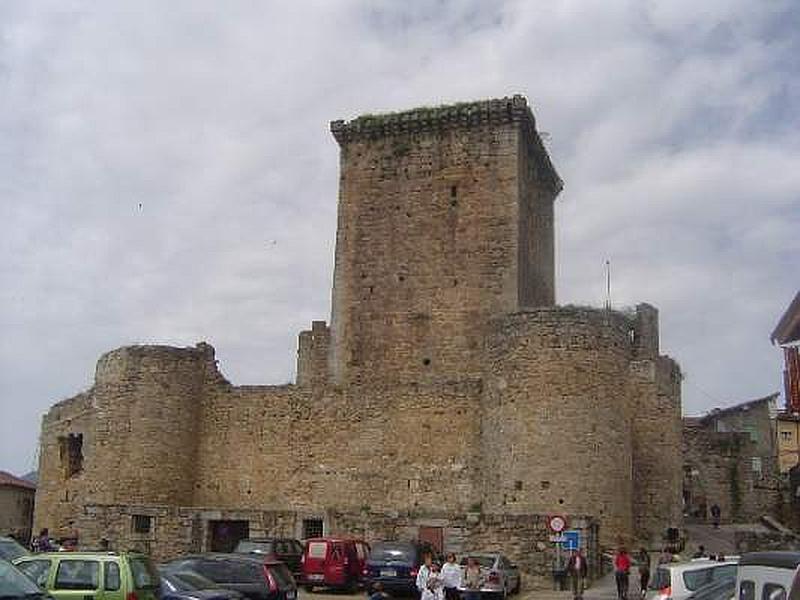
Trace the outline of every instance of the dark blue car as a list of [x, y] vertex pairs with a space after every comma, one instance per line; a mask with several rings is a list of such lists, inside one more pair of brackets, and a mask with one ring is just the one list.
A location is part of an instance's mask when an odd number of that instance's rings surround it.
[[417, 544], [409, 542], [380, 542], [373, 545], [366, 563], [366, 578], [367, 591], [369, 592], [375, 582], [380, 582], [387, 593], [398, 595], [413, 595], [417, 594], [416, 585], [416, 578], [423, 559], [423, 548]]
[[212, 581], [196, 573], [189, 571], [166, 571], [161, 569], [161, 600], [243, 600], [243, 596], [236, 591], [224, 589]]

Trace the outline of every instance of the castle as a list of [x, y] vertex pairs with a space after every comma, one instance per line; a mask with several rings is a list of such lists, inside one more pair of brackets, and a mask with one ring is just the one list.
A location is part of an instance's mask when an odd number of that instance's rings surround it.
[[680, 371], [674, 360], [659, 354], [658, 311], [645, 303], [628, 312], [555, 305], [554, 256], [554, 202], [563, 185], [536, 130], [535, 119], [524, 97], [513, 97], [331, 122], [331, 131], [341, 149], [337, 239], [330, 327], [320, 320], [299, 335], [296, 384], [276, 386], [233, 386], [217, 370], [213, 347], [130, 346], [101, 356], [92, 389], [54, 405], [43, 419], [35, 525], [56, 532], [77, 531], [86, 545], [107, 537], [113, 545], [140, 547], [162, 558], [189, 551], [227, 548], [241, 536], [347, 534], [371, 539], [421, 538], [447, 550], [503, 549], [529, 576], [549, 573], [552, 547], [547, 516], [563, 514], [591, 556], [620, 541], [654, 540], [681, 520], [681, 442]]

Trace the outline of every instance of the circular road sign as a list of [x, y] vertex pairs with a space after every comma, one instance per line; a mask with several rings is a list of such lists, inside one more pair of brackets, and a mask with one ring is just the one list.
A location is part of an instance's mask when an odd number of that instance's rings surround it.
[[562, 516], [558, 515], [554, 515], [549, 517], [548, 524], [551, 530], [555, 533], [560, 533], [565, 530], [567, 525], [566, 518]]

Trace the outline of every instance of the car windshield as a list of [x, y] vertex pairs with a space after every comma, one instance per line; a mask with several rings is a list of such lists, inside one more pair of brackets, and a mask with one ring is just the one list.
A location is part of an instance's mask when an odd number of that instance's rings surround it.
[[217, 584], [211, 580], [195, 572], [189, 571], [168, 573], [171, 583], [183, 591], [215, 589], [220, 588]]
[[416, 550], [413, 545], [399, 544], [376, 544], [371, 550], [369, 556], [369, 560], [374, 561], [379, 561], [388, 562], [392, 561], [405, 562], [414, 562], [416, 558]]
[[20, 571], [9, 563], [0, 559], [0, 598], [18, 598], [42, 594], [41, 589], [31, 580]]
[[135, 556], [130, 558], [130, 566], [134, 582], [135, 589], [156, 589], [159, 585], [159, 577], [157, 572], [148, 558], [141, 556]]
[[273, 545], [271, 541], [260, 541], [242, 540], [237, 545], [235, 549], [235, 553], [248, 553], [267, 554], [273, 552]]
[[30, 553], [20, 544], [16, 540], [8, 538], [0, 539], [0, 558], [4, 559], [10, 562], [22, 556], [26, 556]]
[[492, 568], [494, 565], [496, 560], [494, 556], [471, 556], [473, 557], [466, 557], [462, 558], [461, 563], [462, 566], [466, 566], [468, 562], [469, 558], [473, 559], [478, 563], [480, 567], [485, 568]]

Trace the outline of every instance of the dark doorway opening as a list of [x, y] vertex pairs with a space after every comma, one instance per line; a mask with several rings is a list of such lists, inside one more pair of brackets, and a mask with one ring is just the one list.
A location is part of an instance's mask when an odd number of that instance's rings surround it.
[[210, 551], [227, 553], [232, 552], [240, 540], [249, 538], [249, 522], [242, 520], [220, 520], [218, 521], [209, 521]]
[[419, 542], [424, 546], [430, 546], [437, 554], [441, 554], [443, 551], [443, 529], [440, 527], [434, 527], [420, 526], [419, 531]]

